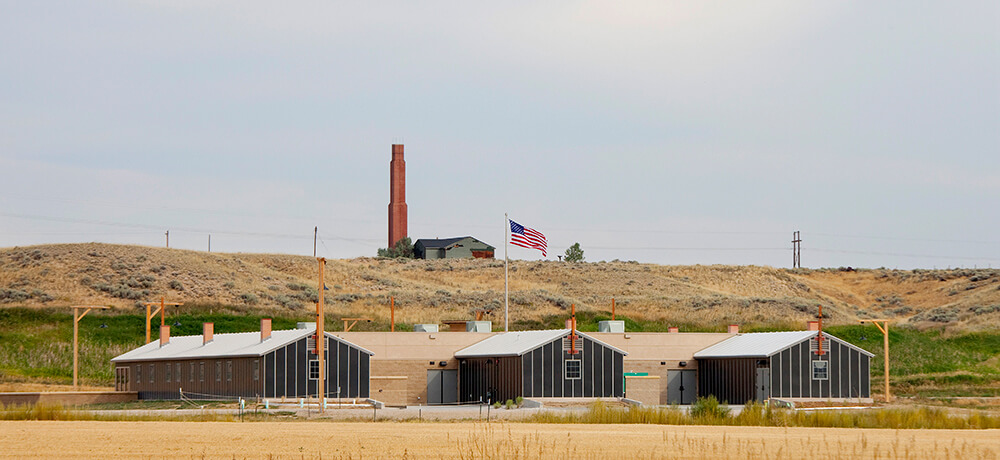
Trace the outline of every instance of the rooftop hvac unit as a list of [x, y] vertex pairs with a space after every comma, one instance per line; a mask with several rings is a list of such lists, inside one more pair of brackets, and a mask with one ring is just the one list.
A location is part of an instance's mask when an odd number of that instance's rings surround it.
[[413, 328], [414, 332], [439, 332], [439, 324], [415, 324]]
[[625, 328], [624, 321], [618, 320], [613, 321], [599, 321], [599, 332], [625, 333]]

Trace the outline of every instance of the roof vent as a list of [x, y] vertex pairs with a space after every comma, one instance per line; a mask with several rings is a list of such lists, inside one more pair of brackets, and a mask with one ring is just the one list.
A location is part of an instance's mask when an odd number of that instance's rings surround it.
[[675, 326], [670, 326], [668, 329], [668, 333], [679, 333], [679, 327]]
[[739, 325], [738, 325], [733, 324], [728, 326], [728, 328], [727, 332], [731, 334], [738, 334], [739, 332]]
[[621, 333], [625, 333], [625, 326], [624, 321], [620, 320], [616, 320], [612, 321], [599, 321], [599, 332]]
[[467, 321], [465, 325], [466, 325], [466, 331], [469, 332], [488, 333], [492, 332], [492, 321]]

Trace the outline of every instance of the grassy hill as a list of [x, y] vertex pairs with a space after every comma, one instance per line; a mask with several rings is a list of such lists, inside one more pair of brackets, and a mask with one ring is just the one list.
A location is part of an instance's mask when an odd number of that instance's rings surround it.
[[[859, 319], [879, 317], [920, 328], [973, 331], [995, 328], [1000, 324], [1000, 270], [794, 270], [752, 266], [665, 266], [627, 262], [583, 263], [512, 261], [510, 267], [511, 321], [542, 322], [553, 316], [565, 317], [571, 303], [581, 312], [609, 312], [613, 297], [619, 313], [633, 319], [700, 329], [722, 327], [725, 323], [797, 328], [816, 315], [817, 305], [822, 305], [829, 324], [853, 324]], [[107, 244], [69, 244], [0, 249], [0, 306], [50, 307], [83, 304], [113, 305], [120, 311], [133, 311], [140, 302], [165, 298], [186, 303], [182, 311], [218, 310], [245, 313], [303, 315], [312, 310], [317, 297], [317, 262], [311, 257], [283, 255], [226, 254]], [[424, 261], [359, 258], [328, 261], [326, 280], [328, 311], [332, 314], [387, 320], [389, 296], [396, 298], [397, 322], [404, 324], [469, 318], [474, 310], [486, 309], [495, 321], [503, 321], [503, 263], [499, 260]]]
[[[609, 318], [612, 297], [629, 330], [661, 331], [674, 324], [684, 330], [719, 331], [732, 322], [746, 330], [802, 329], [821, 305], [830, 331], [876, 353], [873, 378], [881, 372], [881, 338], [873, 327], [856, 325], [860, 318], [892, 318], [895, 385], [902, 391], [917, 394], [997, 395], [1000, 388], [1000, 270], [794, 270], [752, 266], [664, 266], [626, 262], [583, 263], [511, 261], [510, 313], [513, 329], [559, 327], [575, 303], [582, 330], [596, 330], [596, 321]], [[91, 313], [82, 323], [82, 374], [88, 384], [107, 385], [111, 382], [109, 358], [144, 342], [141, 302], [165, 298], [186, 304], [167, 313], [175, 335], [198, 334], [202, 321], [215, 321], [217, 332], [253, 331], [260, 317], [274, 317], [277, 330], [312, 317], [317, 296], [317, 262], [312, 257], [256, 254], [226, 254], [107, 244], [69, 244], [0, 249], [0, 384], [68, 383], [71, 370], [72, 304], [113, 305], [109, 312]], [[425, 261], [362, 258], [328, 261], [325, 294], [330, 329], [340, 329], [339, 317], [369, 317], [356, 330], [388, 330], [389, 297], [395, 297], [397, 330], [407, 330], [415, 323], [471, 318], [476, 310], [484, 310], [496, 326], [503, 323], [503, 262], [498, 260]]]

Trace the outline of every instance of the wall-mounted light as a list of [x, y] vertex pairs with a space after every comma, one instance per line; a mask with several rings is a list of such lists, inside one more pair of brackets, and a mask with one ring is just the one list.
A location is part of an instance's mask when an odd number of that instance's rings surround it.
[[661, 361], [660, 364], [661, 366], [666, 365], [666, 362], [665, 361]]
[[686, 367], [686, 361], [680, 361], [678, 364], [679, 367]]
[[437, 364], [442, 367], [443, 367], [447, 366], [447, 362], [445, 361], [441, 361]]
[[435, 363], [434, 361], [430, 361], [429, 364], [429, 365], [433, 366]]

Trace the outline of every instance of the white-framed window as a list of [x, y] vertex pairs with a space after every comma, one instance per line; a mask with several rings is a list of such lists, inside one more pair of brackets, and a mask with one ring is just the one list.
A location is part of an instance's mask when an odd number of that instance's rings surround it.
[[215, 363], [215, 373], [217, 383], [222, 381], [222, 363], [220, 360], [216, 360]]
[[253, 363], [253, 380], [258, 382], [259, 378], [259, 360], [254, 360]]
[[199, 363], [199, 382], [204, 382], [205, 380], [205, 362], [203, 361]]
[[155, 364], [150, 364], [148, 365], [149, 371], [149, 383], [155, 383]]
[[829, 380], [829, 361], [823, 360], [813, 360], [812, 363], [812, 376], [813, 380]]
[[172, 367], [171, 363], [168, 362], [166, 366], [165, 379], [166, 382], [169, 383], [172, 381]]
[[175, 364], [175, 378], [176, 382], [180, 383], [182, 380], [182, 371], [181, 373], [182, 366], [180, 362], [176, 363]]
[[226, 380], [227, 382], [232, 381], [233, 367], [233, 362], [231, 361], [227, 361], [226, 364]]
[[193, 362], [191, 362], [189, 368], [189, 382], [194, 382], [195, 380], [196, 368], [196, 364]]
[[319, 360], [309, 360], [309, 367], [308, 365], [309, 373], [309, 380], [318, 380], [320, 374], [319, 367]]
[[569, 359], [565, 361], [565, 379], [570, 380], [578, 380], [582, 378], [582, 361], [579, 359]]

